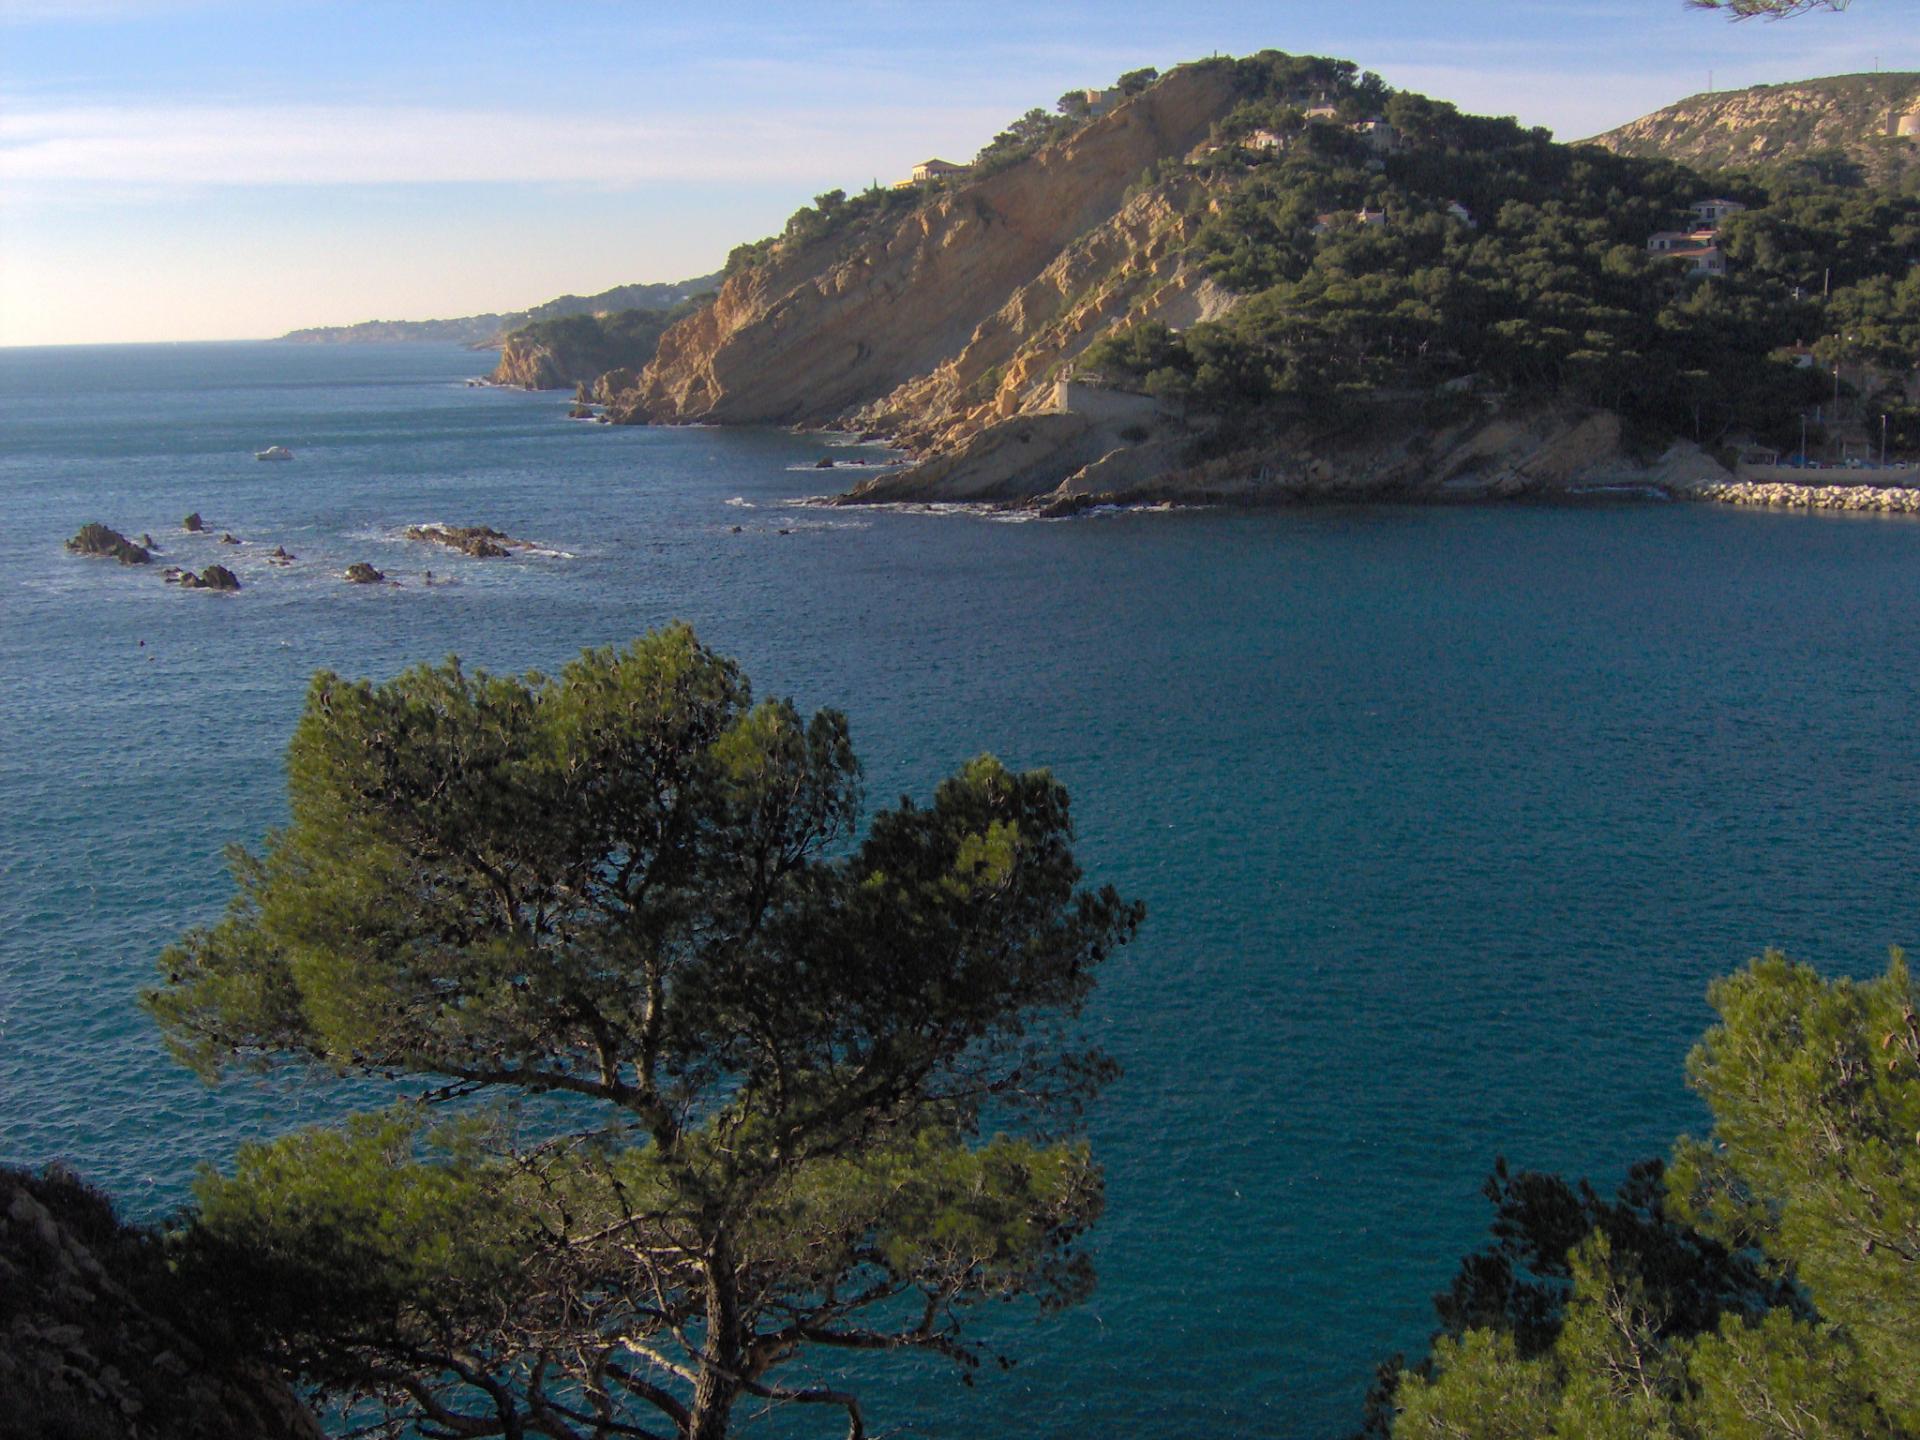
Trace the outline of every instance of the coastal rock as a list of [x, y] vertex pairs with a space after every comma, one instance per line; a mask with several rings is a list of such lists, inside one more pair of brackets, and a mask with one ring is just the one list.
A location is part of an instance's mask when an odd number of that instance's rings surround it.
[[152, 557], [146, 548], [129, 540], [119, 532], [96, 521], [85, 525], [65, 543], [66, 548], [74, 553], [92, 557], [113, 558], [128, 566], [148, 563]]
[[241, 588], [241, 583], [231, 570], [219, 565], [211, 565], [197, 575], [190, 571], [183, 571], [173, 578], [183, 589], [235, 592]]
[[219, 543], [230, 545], [239, 545], [241, 542], [229, 532], [224, 532], [220, 537]]
[[830, 469], [835, 467], [835, 462], [833, 458], [823, 456], [815, 462], [814, 468], [819, 469]]
[[428, 524], [406, 527], [405, 536], [410, 540], [441, 545], [476, 558], [505, 558], [516, 548], [530, 548], [531, 542], [515, 539], [500, 531], [485, 525], [459, 526]]
[[578, 420], [592, 420], [597, 418], [596, 413], [588, 404], [576, 404], [570, 408], [568, 418]]
[[347, 567], [342, 577], [351, 584], [376, 584], [384, 582], [386, 578], [383, 573], [365, 562], [354, 562]]
[[288, 564], [298, 557], [285, 550], [284, 546], [276, 546], [268, 558], [270, 563], [281, 564]]
[[65, 1172], [51, 1169], [41, 1174], [0, 1168], [0, 1394], [5, 1396], [0, 1428], [6, 1435], [67, 1440], [324, 1440], [319, 1426], [262, 1358], [234, 1344], [234, 1324], [181, 1284], [159, 1235], [120, 1223], [107, 1199]]
[[189, 533], [203, 533], [207, 528], [200, 514], [196, 511], [188, 515], [182, 522], [182, 528]]

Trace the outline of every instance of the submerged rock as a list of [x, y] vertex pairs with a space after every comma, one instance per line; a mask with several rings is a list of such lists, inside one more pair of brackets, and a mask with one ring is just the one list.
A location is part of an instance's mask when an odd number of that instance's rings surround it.
[[230, 545], [238, 545], [242, 543], [238, 538], [234, 536], [229, 532], [223, 532], [220, 538], [220, 543]]
[[819, 469], [830, 469], [835, 467], [836, 461], [831, 457], [827, 457], [823, 456], [815, 462], [814, 468]]
[[119, 532], [97, 522], [87, 524], [64, 544], [69, 551], [86, 556], [115, 558], [123, 564], [132, 565], [149, 563], [151, 557], [147, 549], [129, 540]]
[[343, 578], [353, 584], [375, 584], [384, 582], [385, 578], [384, 574], [365, 562], [355, 562], [346, 568]]

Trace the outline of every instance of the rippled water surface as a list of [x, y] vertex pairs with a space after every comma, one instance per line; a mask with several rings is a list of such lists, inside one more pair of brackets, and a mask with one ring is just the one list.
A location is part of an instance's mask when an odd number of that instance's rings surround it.
[[[452, 652], [495, 669], [541, 668], [679, 616], [743, 662], [760, 690], [848, 711], [875, 802], [915, 793], [979, 750], [1054, 769], [1072, 789], [1088, 869], [1148, 902], [1148, 928], [1105, 975], [1090, 1021], [1127, 1067], [1094, 1124], [1110, 1181], [1097, 1298], [1067, 1317], [1005, 1327], [1020, 1366], [966, 1391], [935, 1371], [881, 1392], [875, 1419], [927, 1435], [1330, 1436], [1351, 1422], [1376, 1357], [1424, 1343], [1430, 1297], [1486, 1223], [1477, 1185], [1495, 1156], [1611, 1177], [1701, 1119], [1680, 1074], [1709, 979], [1769, 944], [1857, 973], [1915, 934], [1920, 523], [1662, 506], [1116, 514], [1013, 525], [974, 515], [797, 509], [823, 442], [781, 433], [619, 429], [566, 422], [566, 398], [466, 388], [481, 358], [442, 347], [311, 349], [257, 345], [0, 352], [0, 1159], [72, 1162], [143, 1216], [179, 1202], [196, 1161], [340, 1103], [329, 1087], [205, 1089], [172, 1065], [130, 1000], [169, 937], [216, 914], [227, 892], [220, 855], [283, 817], [281, 752], [315, 668], [378, 676]], [[228, 563], [247, 587], [237, 597], [178, 593], [155, 572], [66, 556], [59, 542], [91, 519], [156, 537], [165, 564]], [[485, 563], [404, 542], [405, 524], [480, 521], [540, 542], [544, 553]], [[366, 559], [401, 584], [352, 588], [337, 574]], [[291, 465], [252, 460], [270, 442], [295, 450]], [[215, 535], [180, 533], [196, 509]]]

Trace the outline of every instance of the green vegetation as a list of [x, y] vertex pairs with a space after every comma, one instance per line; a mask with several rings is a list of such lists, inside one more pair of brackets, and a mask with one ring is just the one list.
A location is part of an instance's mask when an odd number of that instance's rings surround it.
[[[1247, 98], [1220, 125], [1221, 148], [1199, 163], [1216, 207], [1193, 241], [1196, 256], [1220, 282], [1247, 297], [1230, 315], [1177, 335], [1155, 326], [1108, 337], [1086, 352], [1085, 366], [1229, 419], [1239, 430], [1390, 389], [1425, 391], [1454, 378], [1524, 397], [1562, 397], [1615, 409], [1653, 432], [1714, 441], [1736, 430], [1788, 440], [1818, 383], [1771, 352], [1845, 327], [1881, 358], [1920, 355], [1920, 312], [1908, 257], [1920, 252], [1920, 200], [1829, 188], [1785, 190], [1552, 142], [1548, 134], [1388, 88], [1345, 63], [1269, 54], [1233, 63]], [[1755, 207], [1725, 226], [1730, 275], [1698, 282], [1645, 250], [1651, 233], [1687, 225], [1690, 202], [1724, 192]], [[1392, 147], [1374, 149], [1351, 123], [1379, 117], [1392, 127]], [[1261, 128], [1281, 138], [1278, 147], [1256, 151], [1231, 143]], [[1305, 111], [1325, 105], [1338, 114], [1309, 119]], [[1818, 293], [1830, 266], [1832, 297]]]
[[244, 1149], [233, 1175], [202, 1178], [196, 1242], [292, 1373], [394, 1432], [575, 1437], [656, 1434], [719, 1440], [737, 1405], [832, 1406], [864, 1434], [858, 1396], [830, 1385], [782, 1382], [783, 1369], [809, 1353], [919, 1351], [972, 1367], [984, 1357], [964, 1322], [985, 1301], [1074, 1302], [1093, 1284], [1081, 1239], [1102, 1208], [1101, 1173], [1072, 1127], [1113, 1066], [1075, 1042], [1070, 1025], [1103, 959], [1133, 933], [1141, 912], [1109, 889], [1081, 890], [1064, 790], [1043, 772], [1016, 774], [983, 757], [941, 783], [929, 808], [902, 801], [855, 839], [859, 773], [843, 717], [752, 698], [743, 675], [679, 627], [576, 658], [557, 677], [469, 674], [452, 661], [376, 684], [317, 675], [288, 753], [291, 820], [258, 855], [233, 855], [237, 894], [225, 919], [172, 947], [148, 1003], [177, 1055], [211, 1079], [236, 1068], [301, 1070], [399, 1091], [391, 1108]]
[[1680, 1140], [1670, 1167], [1640, 1166], [1612, 1202], [1548, 1176], [1495, 1174], [1495, 1243], [1469, 1259], [1438, 1305], [1444, 1328], [1420, 1368], [1401, 1374], [1390, 1367], [1374, 1398], [1368, 1433], [1410, 1437], [1669, 1437], [1673, 1440], [1769, 1437], [1839, 1440], [1920, 1433], [1920, 999], [1900, 956], [1874, 981], [1831, 981], [1771, 953], [1709, 991], [1721, 1019], [1690, 1057], [1690, 1081], [1712, 1110], [1715, 1130], [1706, 1141]]

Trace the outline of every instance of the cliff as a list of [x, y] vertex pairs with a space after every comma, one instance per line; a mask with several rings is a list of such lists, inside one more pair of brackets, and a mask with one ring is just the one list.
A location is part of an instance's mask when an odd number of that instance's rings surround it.
[[[1070, 288], [1129, 264], [1138, 285], [1104, 305], [1128, 305], [1150, 277], [1141, 244], [1176, 223], [1169, 210], [1143, 206], [1126, 215], [1129, 190], [1149, 168], [1189, 152], [1230, 106], [1235, 94], [1230, 68], [1189, 66], [1066, 138], [1005, 169], [936, 195], [907, 214], [803, 243], [784, 243], [730, 275], [713, 303], [670, 328], [636, 385], [616, 397], [610, 415], [622, 422], [829, 423], [863, 409], [935, 432], [973, 408], [1005, 410], [1035, 368], [1037, 353], [1021, 362], [1021, 347], [1046, 325], [1071, 335], [1077, 301]], [[1093, 235], [1108, 226], [1107, 244]]]
[[533, 390], [593, 385], [596, 378], [611, 371], [640, 368], [653, 358], [663, 331], [691, 306], [673, 310], [631, 309], [608, 315], [570, 315], [538, 322], [516, 329], [503, 340], [499, 364], [489, 378], [495, 383]]
[[0, 1434], [101, 1440], [323, 1440], [322, 1431], [280, 1378], [244, 1352], [249, 1339], [226, 1334], [206, 1303], [185, 1295], [167, 1266], [159, 1236], [120, 1224], [104, 1199], [70, 1176], [0, 1170], [0, 1404]]
[[1823, 167], [1831, 178], [1890, 188], [1909, 188], [1920, 183], [1920, 74], [1901, 72], [1840, 76], [1693, 96], [1587, 141], [1627, 156], [1668, 159], [1708, 168], [1755, 167], [1839, 159], [1845, 163]]

